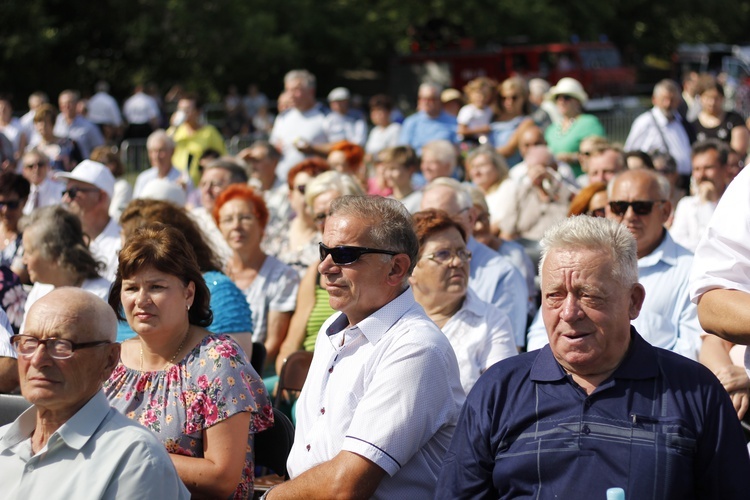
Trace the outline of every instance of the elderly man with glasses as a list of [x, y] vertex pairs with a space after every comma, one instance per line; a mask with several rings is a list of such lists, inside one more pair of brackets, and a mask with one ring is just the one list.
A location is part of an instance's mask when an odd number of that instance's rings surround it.
[[331, 307], [339, 312], [324, 323], [317, 338], [311, 367], [297, 407], [297, 425], [293, 447], [287, 465], [292, 479], [270, 490], [266, 498], [431, 498], [435, 491], [438, 467], [452, 435], [457, 416], [464, 399], [456, 357], [449, 341], [415, 301], [407, 280], [415, 265], [419, 246], [409, 213], [397, 200], [373, 197], [346, 196], [333, 201], [320, 246], [322, 284], [328, 292]]
[[0, 483], [7, 498], [166, 498], [189, 498], [188, 491], [180, 480], [164, 447], [149, 430], [130, 420], [110, 407], [101, 388], [119, 359], [120, 347], [116, 342], [116, 319], [111, 307], [94, 295], [80, 289], [63, 287], [55, 290], [35, 303], [30, 310], [22, 334], [13, 337], [18, 359], [21, 393], [33, 405], [12, 423], [0, 429]]
[[[638, 317], [632, 322], [644, 339], [653, 345], [679, 353], [693, 360], [697, 360], [701, 345], [702, 330], [698, 321], [696, 305], [690, 302], [688, 283], [693, 257], [691, 252], [674, 242], [664, 225], [671, 212], [670, 191], [669, 183], [661, 174], [644, 169], [626, 171], [615, 176], [608, 185], [609, 204], [606, 209], [606, 217], [623, 224], [636, 239], [637, 249], [639, 281], [646, 290], [646, 297]], [[529, 330], [529, 350], [543, 346], [546, 342], [546, 335], [539, 316]]]

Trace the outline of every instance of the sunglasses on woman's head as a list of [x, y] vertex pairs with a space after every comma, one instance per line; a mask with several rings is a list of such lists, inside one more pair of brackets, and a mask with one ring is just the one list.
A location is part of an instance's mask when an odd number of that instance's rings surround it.
[[330, 254], [334, 264], [339, 266], [352, 264], [356, 262], [362, 255], [370, 253], [391, 255], [392, 256], [396, 255], [400, 252], [356, 246], [341, 246], [329, 247], [322, 243], [319, 243], [320, 258], [321, 262]]

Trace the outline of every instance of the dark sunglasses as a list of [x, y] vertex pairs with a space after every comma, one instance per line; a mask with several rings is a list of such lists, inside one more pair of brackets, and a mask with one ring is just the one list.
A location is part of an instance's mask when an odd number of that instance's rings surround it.
[[20, 201], [18, 200], [13, 200], [11, 201], [0, 201], [0, 210], [4, 207], [8, 209], [9, 210], [14, 210], [20, 207]]
[[631, 202], [621, 201], [610, 201], [609, 204], [610, 209], [616, 216], [624, 216], [630, 206], [633, 210], [636, 215], [647, 215], [651, 213], [655, 204], [658, 203], [662, 203], [666, 200], [660, 200], [656, 201], [635, 201]]
[[81, 192], [85, 193], [86, 192], [92, 192], [99, 191], [99, 189], [93, 188], [85, 188], [75, 187], [66, 190], [62, 192], [63, 197], [66, 193], [71, 200], [75, 199], [78, 193]]
[[378, 254], [384, 254], [393, 256], [398, 254], [399, 252], [355, 246], [341, 246], [329, 247], [322, 243], [319, 243], [320, 259], [322, 263], [329, 254], [331, 256], [334, 264], [340, 266], [354, 264], [362, 255], [371, 253]]

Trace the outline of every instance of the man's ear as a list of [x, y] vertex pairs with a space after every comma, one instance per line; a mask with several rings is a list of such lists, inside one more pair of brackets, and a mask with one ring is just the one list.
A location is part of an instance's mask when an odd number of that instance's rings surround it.
[[630, 319], [633, 320], [638, 317], [645, 298], [645, 289], [640, 283], [636, 283], [632, 288], [630, 293], [629, 314]]
[[386, 278], [388, 284], [395, 286], [403, 283], [409, 272], [410, 265], [411, 263], [408, 255], [403, 253], [396, 255], [391, 258], [391, 267], [387, 277]]

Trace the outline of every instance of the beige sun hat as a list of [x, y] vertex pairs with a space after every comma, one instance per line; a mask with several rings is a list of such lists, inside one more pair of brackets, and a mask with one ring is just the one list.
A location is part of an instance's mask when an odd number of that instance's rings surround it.
[[554, 101], [558, 95], [565, 95], [570, 96], [578, 100], [583, 105], [585, 105], [589, 98], [582, 85], [578, 80], [568, 77], [560, 79], [556, 85], [550, 89], [549, 94], [550, 100]]

